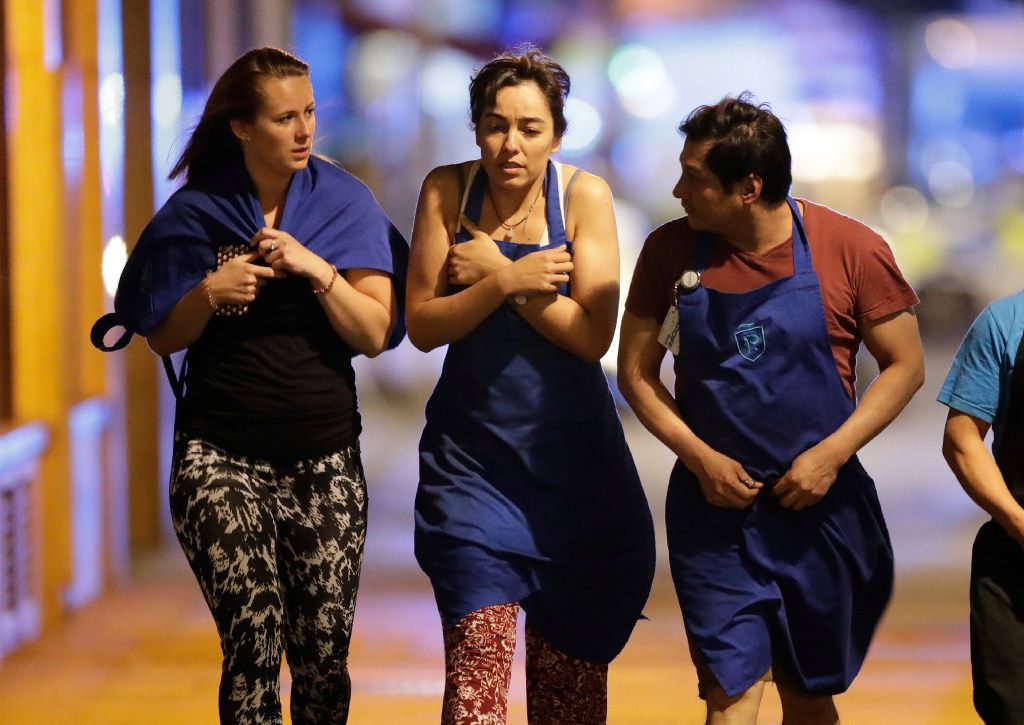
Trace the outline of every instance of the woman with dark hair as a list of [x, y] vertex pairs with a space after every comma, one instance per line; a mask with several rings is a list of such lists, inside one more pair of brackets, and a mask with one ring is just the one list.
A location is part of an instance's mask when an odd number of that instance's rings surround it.
[[653, 575], [654, 551], [651, 515], [599, 361], [609, 347], [614, 332], [618, 299], [618, 254], [612, 196], [604, 180], [552, 160], [566, 127], [563, 107], [570, 81], [562, 68], [534, 48], [500, 55], [482, 67], [470, 84], [471, 118], [481, 159], [434, 169], [424, 181], [415, 221], [407, 302], [410, 339], [422, 351], [449, 344], [441, 378], [428, 404], [420, 449], [420, 479], [416, 502], [416, 556], [432, 583], [445, 630], [446, 680], [443, 723], [504, 723], [518, 608], [526, 610], [527, 692], [529, 722], [597, 723], [606, 721], [607, 665], [624, 646], [648, 596]]
[[[295, 723], [346, 722], [351, 688], [346, 664], [366, 527], [366, 488], [357, 444], [360, 425], [351, 359], [356, 354], [374, 356], [401, 341], [405, 243], [366, 187], [347, 172], [310, 154], [315, 125], [314, 99], [307, 64], [280, 50], [262, 47], [239, 58], [215, 84], [202, 116], [171, 176], [184, 175], [187, 183], [170, 198], [145, 229], [121, 276], [113, 312], [96, 323], [93, 340], [102, 348], [102, 333], [119, 323], [128, 331], [112, 348], [123, 347], [134, 331], [146, 336], [151, 348], [164, 357], [178, 399], [170, 495], [173, 526], [217, 624], [223, 653], [219, 714], [223, 723], [280, 723], [279, 675], [282, 645], [292, 672], [291, 711]], [[165, 356], [188, 348], [179, 381]]]

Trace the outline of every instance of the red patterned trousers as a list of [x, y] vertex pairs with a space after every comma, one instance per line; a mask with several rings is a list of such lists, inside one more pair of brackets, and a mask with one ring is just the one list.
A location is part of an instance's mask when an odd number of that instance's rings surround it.
[[[516, 635], [516, 619], [519, 607], [515, 603], [487, 607], [473, 612], [445, 631], [446, 682], [441, 725], [504, 725], [507, 714], [507, 699]], [[528, 723], [540, 725], [597, 725], [605, 723], [607, 718], [607, 665], [575, 659], [557, 650], [526, 621], [526, 674]]]

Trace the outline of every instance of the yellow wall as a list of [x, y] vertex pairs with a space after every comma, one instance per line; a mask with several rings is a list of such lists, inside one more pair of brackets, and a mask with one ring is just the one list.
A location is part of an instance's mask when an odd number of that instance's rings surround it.
[[[143, 339], [136, 337], [124, 352], [126, 380], [130, 381], [125, 401], [128, 477], [130, 508], [130, 540], [138, 548], [152, 546], [160, 542], [160, 506], [166, 504], [158, 495], [156, 442], [159, 434], [158, 362]], [[124, 73], [125, 79], [125, 147], [132, 150], [125, 158], [125, 239], [132, 246], [153, 214], [151, 88], [148, 3], [139, 2], [123, 4]]]
[[75, 352], [73, 394], [78, 401], [105, 393], [105, 358], [89, 344], [86, 335], [94, 320], [103, 313], [105, 296], [100, 271], [103, 245], [101, 219], [97, 49], [97, 22], [95, 2], [91, 0], [78, 0], [65, 5], [64, 25], [66, 44], [65, 74], [75, 74], [82, 91], [81, 113], [84, 141], [84, 157], [78, 189], [68, 188], [65, 197], [68, 208], [65, 216], [69, 221], [66, 237], [68, 243], [77, 246], [75, 278], [76, 302], [69, 316], [71, 342]]
[[[44, 628], [62, 616], [62, 594], [71, 577], [71, 499], [68, 415], [75, 404], [106, 392], [106, 361], [88, 342], [89, 325], [103, 312], [105, 299], [100, 272], [102, 256], [97, 85], [96, 0], [74, 0], [53, 5], [63, 11], [63, 57], [58, 68], [46, 68], [44, 56], [46, 21], [43, 3], [30, 0], [3, 3], [6, 26], [8, 85], [6, 144], [8, 159], [8, 219], [11, 273], [13, 425], [42, 420], [50, 431], [50, 445], [41, 463], [40, 484], [33, 497], [38, 551], [31, 556], [37, 567]], [[82, 157], [80, 178], [65, 178], [62, 161], [63, 115], [73, 124], [80, 124], [83, 133], [78, 150]]]
[[34, 499], [39, 527], [35, 537], [41, 547], [40, 576], [43, 624], [50, 624], [60, 615], [59, 596], [69, 577], [69, 515], [68, 449], [66, 415], [71, 402], [69, 376], [63, 364], [70, 344], [65, 317], [76, 278], [65, 254], [62, 164], [60, 153], [60, 74], [44, 68], [42, 2], [5, 2], [8, 70], [7, 135], [9, 195], [8, 220], [11, 267], [13, 408], [15, 424], [41, 419], [50, 428], [51, 446], [42, 463], [40, 489]]

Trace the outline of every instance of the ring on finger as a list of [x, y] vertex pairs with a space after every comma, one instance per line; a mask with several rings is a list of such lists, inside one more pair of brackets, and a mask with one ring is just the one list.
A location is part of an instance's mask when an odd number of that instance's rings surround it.
[[276, 240], [271, 240], [270, 244], [269, 249], [270, 252], [276, 251], [278, 245]]
[[749, 489], [753, 489], [754, 485], [752, 480], [748, 478], [744, 478], [741, 482]]

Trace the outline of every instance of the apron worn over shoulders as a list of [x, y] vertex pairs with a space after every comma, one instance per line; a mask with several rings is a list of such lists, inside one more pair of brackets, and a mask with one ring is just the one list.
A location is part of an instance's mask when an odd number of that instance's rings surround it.
[[[837, 430], [856, 407], [842, 384], [830, 346], [822, 298], [797, 204], [789, 198], [793, 219], [793, 275], [744, 293], [725, 293], [700, 286], [679, 293], [679, 353], [675, 362], [686, 383], [677, 403], [684, 421], [712, 448], [738, 461], [752, 477], [766, 484], [754, 503], [744, 511], [708, 505], [693, 474], [678, 461], [671, 476], [666, 509], [671, 568], [687, 631], [721, 686], [730, 697], [751, 687], [773, 664], [785, 670], [786, 680], [810, 693], [825, 695], [845, 691], [859, 670], [876, 627], [892, 592], [893, 552], [872, 481], [855, 456], [842, 467], [832, 488], [820, 502], [799, 512], [783, 508], [770, 493], [770, 486], [786, 472], [795, 458]], [[703, 272], [716, 239], [702, 234], [695, 255], [696, 272]]]
[[[502, 305], [464, 338], [449, 345], [441, 377], [426, 407], [426, 425], [420, 441], [420, 477], [415, 506], [415, 549], [418, 562], [430, 578], [445, 627], [472, 611], [497, 604], [519, 601], [532, 622], [555, 647], [574, 657], [607, 663], [623, 648], [646, 603], [653, 577], [654, 550], [652, 517], [601, 366], [584, 360], [544, 339], [508, 305]], [[546, 219], [549, 245], [572, 247], [565, 234], [559, 165], [551, 162], [546, 175]], [[462, 206], [468, 219], [479, 221], [487, 179], [475, 164]], [[514, 261], [544, 246], [495, 240], [503, 254]], [[469, 233], [461, 229], [454, 243], [469, 240]], [[567, 284], [558, 293], [568, 294]]]
[[[970, 585], [972, 671], [974, 684], [974, 703], [978, 713], [986, 723], [1024, 722], [1024, 548], [995, 521], [989, 521], [981, 527], [973, 546]], [[1006, 423], [994, 456], [1005, 481], [1018, 503], [1024, 504], [1024, 341], [1018, 348], [1010, 381], [1011, 388]]]

